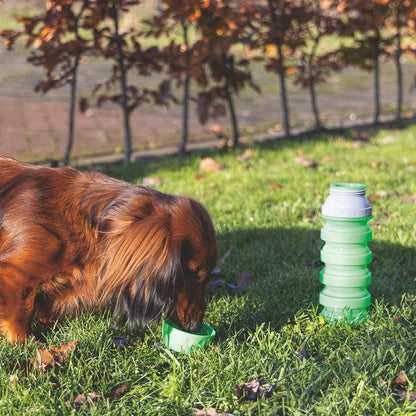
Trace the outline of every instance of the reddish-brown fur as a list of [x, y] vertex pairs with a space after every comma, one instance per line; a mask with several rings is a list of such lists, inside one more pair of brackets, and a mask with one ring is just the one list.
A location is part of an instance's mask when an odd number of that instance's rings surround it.
[[197, 202], [189, 198], [169, 195], [114, 179], [99, 173], [83, 173], [71, 168], [50, 168], [28, 165], [6, 157], [0, 157], [0, 332], [11, 342], [24, 340], [30, 332], [31, 322], [36, 314], [44, 323], [76, 313], [80, 308], [102, 308], [114, 304], [114, 315], [124, 315], [129, 321], [144, 327], [148, 322], [158, 318], [164, 313], [186, 329], [196, 331], [201, 325], [205, 307], [205, 285], [216, 260], [216, 239], [212, 223], [206, 210]]

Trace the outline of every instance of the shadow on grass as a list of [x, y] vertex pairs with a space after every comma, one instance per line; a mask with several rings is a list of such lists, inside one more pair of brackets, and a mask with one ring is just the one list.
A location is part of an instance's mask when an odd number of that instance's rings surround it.
[[[231, 290], [225, 285], [214, 291], [211, 301], [209, 318], [217, 327], [220, 334], [225, 334], [243, 328], [253, 330], [258, 324], [265, 323], [277, 328], [285, 324], [302, 309], [319, 309], [319, 293], [323, 287], [319, 280], [319, 274], [324, 265], [320, 260], [320, 249], [324, 244], [320, 239], [320, 231], [300, 228], [276, 228], [272, 229], [237, 230], [218, 236], [220, 256], [224, 254], [230, 246], [234, 247], [231, 253], [220, 266], [223, 272], [212, 280], [223, 279], [229, 283], [234, 283], [239, 270], [253, 274], [253, 281], [246, 290]], [[398, 305], [404, 296], [415, 296], [416, 260], [416, 248], [375, 240], [368, 244], [373, 253], [373, 260], [368, 266], [372, 276], [372, 282], [368, 287], [373, 302], [381, 301], [389, 305]], [[219, 317], [217, 323], [216, 313]]]

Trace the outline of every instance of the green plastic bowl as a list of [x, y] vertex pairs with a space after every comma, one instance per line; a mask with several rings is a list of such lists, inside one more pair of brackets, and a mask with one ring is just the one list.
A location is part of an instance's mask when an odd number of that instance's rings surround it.
[[182, 329], [170, 320], [165, 318], [162, 323], [162, 333], [163, 341], [167, 348], [176, 352], [189, 353], [200, 348], [205, 346], [209, 341], [215, 337], [216, 331], [207, 324], [203, 323], [200, 332], [189, 332]]

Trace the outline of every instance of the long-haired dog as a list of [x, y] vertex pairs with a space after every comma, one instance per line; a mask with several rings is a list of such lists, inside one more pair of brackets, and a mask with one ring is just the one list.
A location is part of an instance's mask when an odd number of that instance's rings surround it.
[[197, 202], [189, 198], [169, 195], [114, 179], [100, 173], [83, 173], [72, 168], [48, 168], [21, 163], [11, 158], [0, 157], [0, 332], [11, 342], [22, 342], [30, 332], [31, 322], [36, 315], [45, 323], [76, 313], [80, 308], [91, 309], [114, 305], [114, 314], [142, 327], [165, 314], [186, 330], [197, 331], [201, 325], [205, 308], [205, 286], [216, 261], [217, 252], [215, 232], [207, 211]]

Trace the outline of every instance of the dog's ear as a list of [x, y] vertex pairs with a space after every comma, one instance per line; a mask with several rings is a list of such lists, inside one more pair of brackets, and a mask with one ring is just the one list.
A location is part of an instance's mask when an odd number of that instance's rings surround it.
[[106, 303], [115, 298], [116, 302], [115, 312], [127, 314], [129, 320], [138, 322], [141, 326], [145, 326], [147, 322], [160, 317], [163, 311], [167, 312], [175, 297], [182, 276], [181, 263], [181, 241], [171, 238], [170, 213], [162, 209], [154, 210], [145, 205], [147, 211], [134, 210], [128, 206], [121, 209], [122, 204], [111, 210], [111, 216], [103, 221], [102, 238], [107, 240], [105, 245], [106, 249], [103, 255], [102, 268], [100, 272], [99, 293], [101, 300]]
[[127, 190], [109, 202], [104, 209], [101, 210], [97, 223], [99, 232], [104, 233], [119, 234], [120, 232], [124, 232], [124, 228], [128, 228], [138, 220], [151, 216], [155, 210], [151, 196], [144, 190], [139, 194], [135, 188], [134, 190]]

